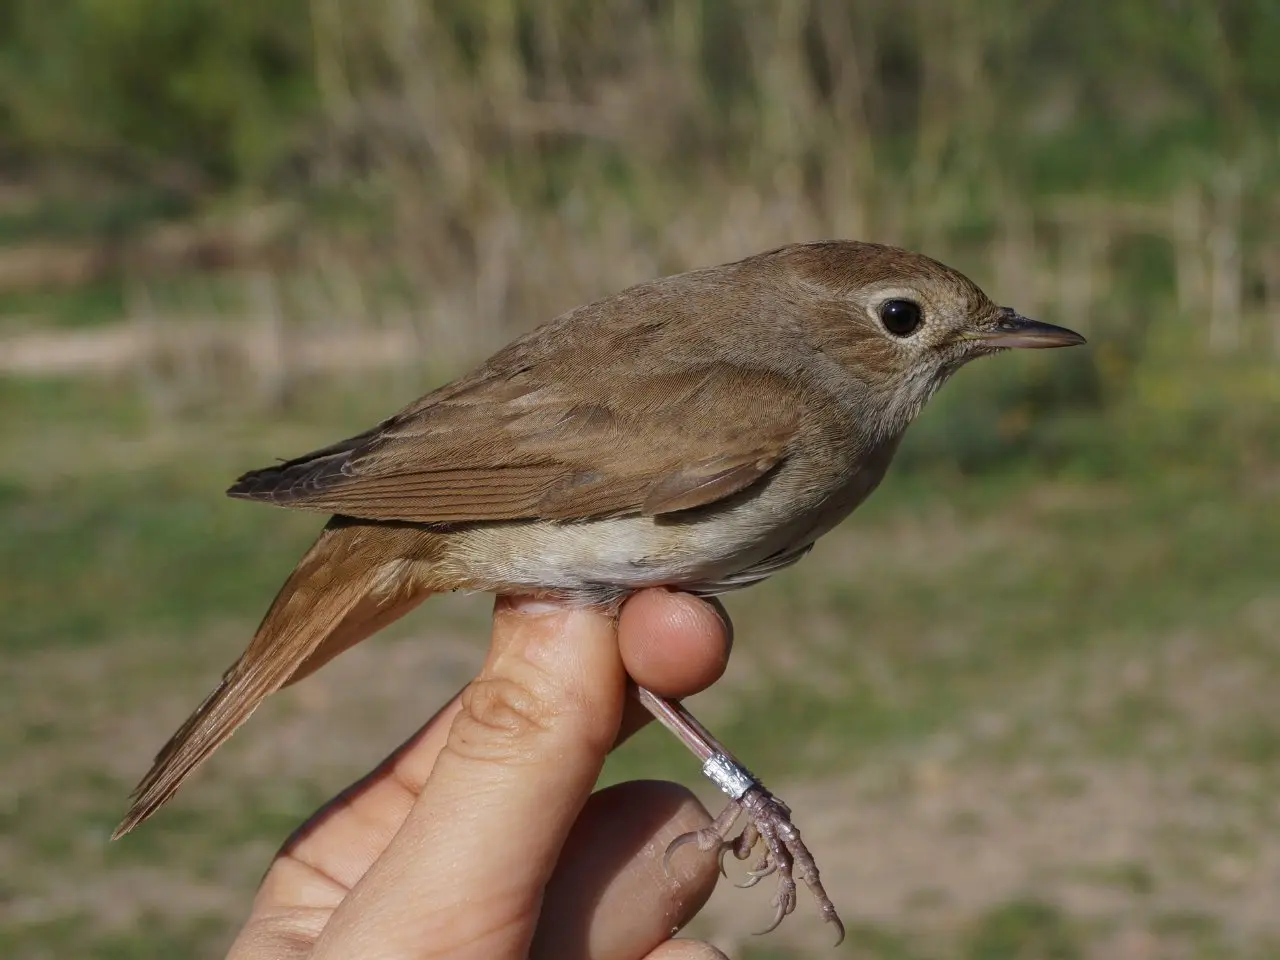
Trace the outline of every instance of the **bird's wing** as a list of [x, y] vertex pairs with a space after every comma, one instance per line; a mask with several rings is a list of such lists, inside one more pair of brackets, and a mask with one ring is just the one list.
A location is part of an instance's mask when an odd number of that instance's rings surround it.
[[538, 363], [509, 373], [489, 370], [436, 391], [366, 433], [291, 461], [245, 474], [227, 491], [231, 496], [370, 519], [434, 523], [526, 519], [571, 519], [628, 514], [662, 515], [710, 504], [751, 486], [783, 462], [799, 429], [805, 404], [804, 392], [779, 374], [718, 363], [648, 376], [629, 386], [600, 381], [612, 378], [542, 374]]

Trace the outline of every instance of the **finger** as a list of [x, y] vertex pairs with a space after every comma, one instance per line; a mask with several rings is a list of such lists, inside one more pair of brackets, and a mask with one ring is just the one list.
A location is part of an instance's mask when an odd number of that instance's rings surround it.
[[347, 957], [375, 942], [381, 957], [466, 956], [500, 958], [526, 955], [545, 886], [570, 829], [587, 798], [618, 730], [626, 679], [616, 645], [613, 618], [595, 612], [500, 600], [495, 609], [493, 641], [488, 659], [476, 680], [468, 687], [430, 777], [393, 841], [335, 912], [316, 945], [316, 957]]
[[[619, 646], [628, 674], [639, 684], [662, 696], [678, 699], [698, 693], [716, 681], [724, 673], [732, 645], [732, 624], [722, 606], [717, 602], [663, 589], [648, 589], [635, 594], [623, 605], [619, 619]], [[654, 718], [634, 697], [628, 697], [618, 740], [620, 745]]]
[[[328, 803], [292, 835], [264, 879], [255, 903], [255, 912], [290, 906], [333, 909], [360, 879], [394, 837], [426, 781], [447, 738], [449, 727], [461, 707], [459, 694], [371, 773]], [[691, 595], [656, 589], [640, 592], [628, 600], [619, 616], [618, 641], [625, 662], [631, 662], [630, 672], [651, 689], [660, 689], [677, 698], [703, 690], [723, 672], [731, 641], [731, 625], [721, 609]], [[618, 743], [653, 719], [650, 713], [628, 697]]]
[[[290, 837], [264, 877], [242, 940], [258, 940], [279, 930], [291, 943], [297, 938], [298, 913], [306, 917], [314, 939], [330, 915], [388, 846], [416, 801], [447, 738], [450, 725], [461, 708], [460, 694], [370, 773], [324, 806]], [[678, 697], [695, 693], [718, 677], [727, 659], [732, 627], [722, 608], [689, 595], [657, 589], [642, 591], [624, 604], [619, 625], [619, 645], [644, 683]], [[653, 716], [628, 696], [618, 743], [650, 721]], [[662, 651], [668, 641], [675, 657]]]
[[682, 940], [672, 940], [660, 945], [645, 958], [645, 960], [730, 960], [727, 956], [715, 947], [705, 942], [680, 939]]
[[696, 798], [684, 787], [660, 781], [637, 781], [618, 785], [593, 794], [573, 828], [545, 897], [530, 958], [545, 960], [639, 960], [685, 925], [710, 897], [719, 876], [716, 856], [677, 858], [669, 875], [662, 868], [663, 851], [676, 836], [706, 826], [711, 818]]
[[719, 606], [690, 594], [658, 589], [648, 589], [635, 594], [626, 601], [619, 616], [619, 647], [628, 675], [640, 685], [663, 697], [679, 699], [698, 692], [709, 686], [722, 675], [727, 664], [732, 641], [730, 621]]

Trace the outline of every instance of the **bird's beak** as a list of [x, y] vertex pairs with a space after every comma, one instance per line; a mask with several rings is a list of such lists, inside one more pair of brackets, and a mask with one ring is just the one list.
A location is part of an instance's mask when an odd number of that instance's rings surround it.
[[1037, 349], [1061, 347], [1083, 344], [1087, 341], [1082, 335], [1066, 328], [1030, 319], [1009, 308], [1003, 308], [1000, 316], [992, 325], [972, 332], [968, 337], [992, 348], [1033, 348]]

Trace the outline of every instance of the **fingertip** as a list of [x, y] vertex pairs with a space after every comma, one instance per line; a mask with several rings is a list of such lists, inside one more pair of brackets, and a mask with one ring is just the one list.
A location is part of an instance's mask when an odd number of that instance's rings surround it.
[[672, 698], [686, 697], [705, 689], [722, 675], [726, 667], [732, 643], [732, 627], [727, 615], [719, 605], [687, 593], [660, 589], [648, 589], [634, 594], [623, 605], [619, 618], [618, 632], [621, 655], [628, 674], [635, 682], [661, 696]]
[[663, 869], [664, 852], [674, 838], [710, 824], [711, 816], [687, 788], [663, 781], [632, 781], [604, 789], [591, 796], [576, 823], [545, 896], [531, 957], [564, 959], [594, 957], [648, 956], [650, 951], [693, 918], [710, 897], [720, 876], [715, 855], [694, 853], [674, 859], [669, 872]]
[[729, 960], [728, 956], [710, 944], [702, 941], [682, 940], [671, 940], [662, 944], [649, 954], [645, 960]]

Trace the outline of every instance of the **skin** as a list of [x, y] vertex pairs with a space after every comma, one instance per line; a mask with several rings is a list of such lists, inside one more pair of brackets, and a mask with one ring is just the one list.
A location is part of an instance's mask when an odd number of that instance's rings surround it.
[[708, 824], [708, 813], [684, 787], [664, 782], [630, 782], [592, 793], [607, 752], [651, 719], [625, 691], [626, 676], [670, 698], [685, 697], [709, 686], [725, 669], [731, 640], [728, 620], [714, 604], [683, 593], [646, 589], [627, 600], [616, 621], [604, 613], [529, 601], [497, 600], [490, 651], [477, 678], [379, 766], [315, 813], [276, 854], [229, 956], [235, 960], [416, 958], [556, 958], [560, 960], [709, 960], [723, 955], [705, 942], [670, 939], [706, 902], [718, 876], [714, 857], [675, 858], [670, 878], [662, 872], [662, 852], [673, 837]]

